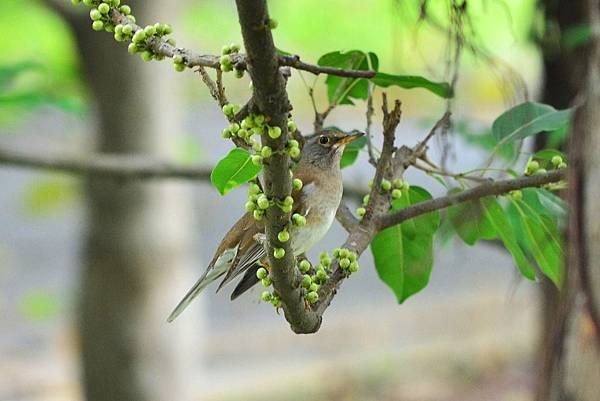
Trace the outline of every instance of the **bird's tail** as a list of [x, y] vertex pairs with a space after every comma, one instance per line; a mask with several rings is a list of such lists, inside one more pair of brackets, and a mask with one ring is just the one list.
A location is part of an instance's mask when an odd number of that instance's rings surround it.
[[227, 272], [231, 265], [235, 253], [232, 255], [224, 255], [218, 259], [214, 266], [209, 267], [202, 275], [173, 310], [167, 319], [167, 322], [172, 322], [183, 312], [196, 296], [200, 293], [211, 283]]

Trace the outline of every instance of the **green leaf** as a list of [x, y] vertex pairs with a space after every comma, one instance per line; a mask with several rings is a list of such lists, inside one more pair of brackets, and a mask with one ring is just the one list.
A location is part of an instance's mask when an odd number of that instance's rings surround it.
[[340, 167], [344, 168], [353, 164], [356, 160], [360, 151], [367, 143], [367, 138], [364, 136], [348, 144], [345, 148], [340, 161]]
[[18, 78], [22, 73], [33, 70], [39, 70], [43, 68], [39, 63], [32, 61], [22, 61], [17, 63], [5, 65], [0, 65], [0, 91], [4, 91], [12, 84], [14, 80]]
[[64, 210], [80, 198], [80, 189], [78, 181], [71, 177], [58, 175], [54, 175], [36, 180], [27, 186], [23, 194], [23, 207], [26, 214], [37, 217], [43, 217], [58, 213]]
[[531, 280], [535, 280], [535, 270], [528, 260], [519, 244], [515, 233], [506, 216], [505, 212], [497, 201], [493, 198], [483, 198], [481, 202], [485, 215], [508, 251], [511, 253], [519, 270], [523, 276]]
[[494, 136], [499, 143], [506, 143], [521, 140], [529, 136], [535, 135], [544, 132], [554, 131], [562, 127], [570, 121], [572, 109], [561, 110], [557, 110], [548, 105], [530, 102], [526, 102], [512, 108], [504, 113], [495, 120], [492, 127], [492, 132]]
[[541, 271], [553, 281], [558, 287], [562, 281], [563, 261], [564, 257], [561, 240], [558, 227], [554, 219], [547, 215], [540, 214], [538, 210], [540, 207], [538, 198], [535, 192], [530, 191], [524, 193], [523, 199], [519, 201], [512, 200], [507, 210], [511, 222], [522, 246], [529, 255], [535, 260]]
[[508, 161], [514, 160], [517, 155], [517, 146], [513, 143], [507, 143], [496, 149], [497, 143], [496, 138], [492, 135], [491, 131], [487, 130], [478, 132], [475, 127], [473, 127], [468, 120], [459, 120], [454, 125], [454, 130], [467, 144], [489, 152], [496, 150], [499, 156]]
[[[374, 257], [376, 269], [380, 278], [392, 289], [399, 303], [403, 303], [407, 298], [423, 289], [428, 283], [433, 264], [433, 237], [440, 224], [440, 213], [436, 211], [406, 221], [401, 224], [390, 227], [378, 233], [371, 243], [371, 250]], [[392, 206], [393, 211], [415, 204], [432, 199], [431, 195], [423, 188], [412, 186], [409, 191], [404, 191], [402, 197], [393, 201]]]
[[30, 291], [25, 294], [21, 300], [20, 308], [23, 314], [28, 318], [32, 320], [44, 320], [56, 315], [60, 311], [60, 306], [57, 298], [55, 295], [43, 290], [37, 290], [35, 291]]
[[562, 158], [566, 163], [567, 159], [567, 156], [562, 152], [558, 150], [552, 149], [545, 149], [540, 151], [539, 151], [532, 155], [532, 158], [540, 160], [551, 161], [553, 157], [558, 156]]
[[451, 88], [449, 84], [444, 82], [434, 82], [420, 76], [402, 75], [395, 75], [379, 72], [370, 80], [376, 85], [381, 87], [398, 86], [405, 89], [420, 88], [424, 88], [437, 95], [444, 98], [450, 98], [453, 96]]
[[592, 28], [589, 23], [583, 23], [567, 28], [562, 35], [561, 43], [566, 49], [570, 50], [590, 42], [593, 36]]
[[[448, 217], [452, 225], [461, 239], [468, 245], [473, 245], [479, 240], [491, 240], [497, 237], [496, 231], [490, 220], [486, 216], [484, 206], [480, 200], [476, 200], [458, 204], [448, 208]], [[456, 190], [451, 192], [457, 192]]]
[[565, 203], [562, 199], [551, 192], [545, 189], [539, 188], [531, 188], [523, 191], [527, 192], [532, 191], [537, 195], [539, 202], [543, 209], [540, 213], [549, 215], [556, 218], [563, 219], [567, 217], [567, 209]]
[[[343, 104], [353, 104], [352, 99], [367, 99], [368, 95], [368, 81], [363, 78], [347, 78], [328, 75], [326, 81], [328, 92], [328, 98], [330, 103]], [[339, 51], [328, 53], [320, 57], [318, 64], [322, 66], [330, 66], [344, 69], [361, 70], [378, 70], [379, 64], [377, 55], [371, 52], [367, 53], [357, 50], [352, 50], [344, 53]]]
[[261, 170], [263, 166], [257, 166], [252, 163], [250, 154], [245, 150], [241, 148], [234, 148], [221, 160], [216, 165], [211, 174], [211, 182], [221, 195], [225, 195], [232, 189], [243, 184], [256, 177]]

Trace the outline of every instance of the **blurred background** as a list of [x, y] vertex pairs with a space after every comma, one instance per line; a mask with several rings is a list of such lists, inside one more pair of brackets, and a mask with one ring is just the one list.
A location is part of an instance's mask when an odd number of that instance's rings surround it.
[[[227, 293], [205, 292], [174, 324], [166, 324], [167, 314], [203, 270], [224, 233], [241, 214], [246, 196], [243, 187], [222, 198], [208, 182], [168, 181], [122, 182], [104, 178], [85, 180], [68, 175], [1, 166], [0, 179], [0, 401], [153, 400], [395, 400], [497, 400], [516, 401], [532, 399], [536, 358], [555, 291], [549, 284], [525, 282], [518, 278], [510, 256], [494, 243], [469, 248], [452, 238], [440, 238], [430, 285], [402, 306], [378, 278], [368, 251], [361, 258], [361, 271], [346, 282], [327, 313], [321, 331], [311, 336], [295, 336], [271, 306], [259, 303], [260, 288], [231, 303]], [[106, 33], [92, 32], [86, 7], [73, 8], [69, 1], [1, 0], [0, 19], [3, 35], [0, 57], [0, 148], [60, 155], [88, 155], [96, 152], [134, 154], [181, 163], [213, 166], [232, 146], [219, 135], [226, 122], [196, 73], [177, 74], [169, 61], [145, 63]], [[270, 2], [271, 15], [280, 22], [274, 36], [279, 49], [298, 54], [311, 63], [329, 51], [359, 49], [378, 53], [381, 71], [425, 76], [435, 81], [450, 80], [455, 67], [460, 67], [453, 110], [457, 131], [431, 149], [435, 161], [446, 147], [450, 169], [460, 171], [480, 167], [486, 160], [487, 143], [482, 139], [494, 118], [511, 105], [526, 99], [541, 99], [559, 108], [567, 107], [577, 90], [575, 83], [557, 79], [563, 68], [577, 68], [576, 48], [586, 36], [580, 6], [562, 10], [557, 1], [513, 0], [469, 2], [468, 23], [464, 29], [466, 45], [458, 66], [448, 62], [456, 45], [448, 31], [447, 1], [429, 1], [429, 18], [420, 21], [420, 0], [289, 0]], [[179, 45], [207, 54], [220, 54], [221, 45], [242, 42], [233, 2], [212, 0], [162, 1], [130, 1], [139, 24], [172, 23]], [[423, 90], [393, 90], [388, 95], [403, 100], [403, 119], [397, 136], [401, 144], [414, 145], [443, 113], [447, 103]], [[313, 111], [304, 81], [312, 84], [314, 76], [293, 71], [288, 87], [296, 121], [303, 132], [311, 132]], [[365, 129], [364, 104], [338, 107], [327, 122], [345, 128]], [[365, 189], [372, 172], [363, 153], [356, 164], [344, 171], [347, 186]], [[229, 98], [240, 104], [248, 97], [248, 79], [225, 78]], [[311, 256], [340, 245], [346, 234], [337, 223]], [[441, 195], [446, 189], [427, 176], [411, 170], [408, 180]], [[319, 109], [327, 107], [322, 76], [315, 92]], [[380, 95], [376, 94], [375, 138], [380, 131]], [[544, 144], [526, 143], [524, 155], [534, 147]]]

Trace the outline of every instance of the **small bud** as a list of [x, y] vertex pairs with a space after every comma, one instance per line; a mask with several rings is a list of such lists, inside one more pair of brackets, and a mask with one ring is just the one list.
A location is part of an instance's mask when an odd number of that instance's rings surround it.
[[301, 284], [302, 287], [305, 288], [309, 288], [312, 283], [312, 280], [309, 274], [304, 274], [303, 277]]
[[305, 299], [311, 304], [313, 304], [317, 302], [319, 298], [318, 293], [316, 292], [309, 292], [308, 294], [307, 292]]
[[285, 256], [285, 250], [282, 248], [275, 248], [273, 252], [273, 256], [277, 259], [281, 259], [282, 258]]
[[272, 285], [272, 280], [267, 277], [268, 278], [265, 278], [261, 280], [261, 284], [265, 287], [268, 287]]
[[260, 188], [258, 184], [253, 183], [249, 186], [248, 190], [248, 194], [251, 195], [256, 195], [260, 193], [261, 192]]
[[254, 212], [252, 211], [256, 210], [256, 204], [254, 202], [250, 201], [247, 201], [245, 205], [245, 210], [248, 212]]
[[274, 127], [269, 127], [268, 130], [268, 134], [272, 139], [276, 139], [280, 137], [281, 135], [281, 128], [276, 126]]
[[384, 191], [389, 191], [392, 187], [392, 185], [390, 181], [386, 179], [383, 179], [381, 183], [381, 189]]
[[359, 217], [363, 217], [366, 213], [366, 209], [364, 207], [360, 207], [356, 209], [356, 212]]
[[555, 155], [557, 156], [552, 157], [551, 161], [554, 166], [556, 167], [562, 163], [563, 163], [563, 160], [561, 156]]
[[339, 262], [340, 267], [344, 269], [348, 268], [350, 264], [351, 263], [349, 259], [344, 257]]
[[290, 235], [288, 231], [284, 230], [278, 233], [278, 240], [283, 243], [288, 241], [290, 237]]
[[148, 62], [152, 60], [153, 58], [153, 53], [147, 50], [141, 54], [141, 58], [145, 61]]
[[293, 197], [288, 195], [283, 201], [283, 204], [286, 205], [293, 205], [294, 201]]
[[133, 30], [132, 26], [130, 25], [124, 25], [122, 31], [123, 34], [128, 36], [132, 34]]
[[257, 204], [259, 208], [264, 210], [268, 208], [270, 205], [269, 199], [268, 199], [266, 195], [262, 194], [263, 195], [260, 195], [257, 201]]
[[253, 155], [251, 159], [251, 160], [254, 165], [258, 166], [262, 165], [262, 156], [257, 155]]
[[298, 158], [300, 155], [300, 149], [298, 147], [294, 147], [290, 149], [289, 152], [290, 157], [294, 158]]
[[290, 120], [289, 119], [287, 123], [288, 131], [291, 132], [295, 132], [297, 129], [297, 127], [294, 121]]
[[370, 195], [368, 194], [364, 196], [362, 201], [363, 205], [367, 205], [369, 201], [370, 197]]
[[399, 189], [393, 189], [391, 195], [393, 199], [396, 199], [401, 198], [402, 194], [402, 191]]
[[109, 5], [105, 3], [102, 3], [98, 5], [98, 11], [99, 11], [103, 14], [108, 14], [109, 10], [110, 12], [110, 7]]
[[149, 25], [144, 28], [144, 33], [146, 37], [150, 37], [154, 35], [156, 32], [156, 28], [153, 26]]
[[243, 78], [244, 75], [244, 71], [243, 70], [235, 69], [235, 71], [234, 76], [239, 79]]
[[103, 22], [98, 20], [99, 21], [94, 21], [92, 24], [92, 29], [95, 31], [100, 31], [104, 29], [104, 24]]
[[265, 116], [260, 114], [253, 116], [253, 121], [255, 125], [260, 126], [261, 126], [264, 124], [265, 120]]
[[403, 189], [403, 183], [404, 183], [402, 179], [395, 179], [393, 182], [393, 187], [397, 189]]
[[97, 21], [101, 19], [102, 18], [102, 14], [101, 13], [98, 9], [94, 8], [92, 10], [91, 8], [89, 15], [92, 21]]
[[310, 286], [309, 289], [310, 292], [315, 292], [319, 290], [320, 286], [316, 283], [313, 282]]
[[262, 219], [264, 215], [264, 211], [262, 210], [256, 209], [258, 210], [254, 210], [253, 215], [254, 219], [258, 221], [262, 220]]
[[295, 225], [301, 227], [305, 225], [306, 225], [306, 218], [303, 216], [297, 213], [296, 213], [292, 216], [292, 220]]
[[557, 167], [557, 169], [563, 169], [567, 168], [567, 164], [563, 162], [564, 163], [560, 163]]
[[268, 291], [263, 291], [261, 295], [261, 300], [265, 302], [270, 302], [272, 298], [272, 294]]
[[511, 191], [510, 194], [511, 198], [516, 201], [520, 201], [523, 199], [523, 195], [522, 191], [518, 190], [514, 190], [516, 191]]
[[264, 267], [260, 267], [257, 271], [256, 273], [256, 277], [261, 280], [267, 278], [268, 276], [268, 272]]
[[130, 6], [126, 5], [122, 5], [121, 7], [120, 5], [119, 11], [123, 14], [127, 16], [131, 14], [131, 10]]
[[292, 182], [293, 187], [295, 190], [299, 190], [302, 189], [303, 185], [303, 182], [300, 180], [302, 179], [294, 178]]
[[222, 55], [227, 55], [231, 53], [231, 50], [230, 46], [226, 45], [225, 44], [222, 48]]
[[539, 163], [537, 161], [533, 160], [531, 161], [529, 161], [526, 167], [526, 171], [528, 174], [532, 174], [536, 172], [537, 172], [540, 167]]
[[352, 261], [348, 267], [348, 270], [353, 273], [358, 271], [359, 269], [359, 265], [357, 261]]
[[271, 157], [273, 153], [272, 149], [268, 146], [263, 146], [261, 150], [261, 155], [263, 158], [267, 158]]
[[309, 261], [305, 259], [299, 262], [299, 270], [303, 273], [305, 273], [309, 271], [311, 266]]

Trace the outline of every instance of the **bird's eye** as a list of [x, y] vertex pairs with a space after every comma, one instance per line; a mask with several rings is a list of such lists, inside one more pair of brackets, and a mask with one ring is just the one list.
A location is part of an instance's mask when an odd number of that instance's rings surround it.
[[326, 136], [321, 136], [319, 139], [319, 143], [323, 145], [325, 145], [329, 143], [329, 138]]

